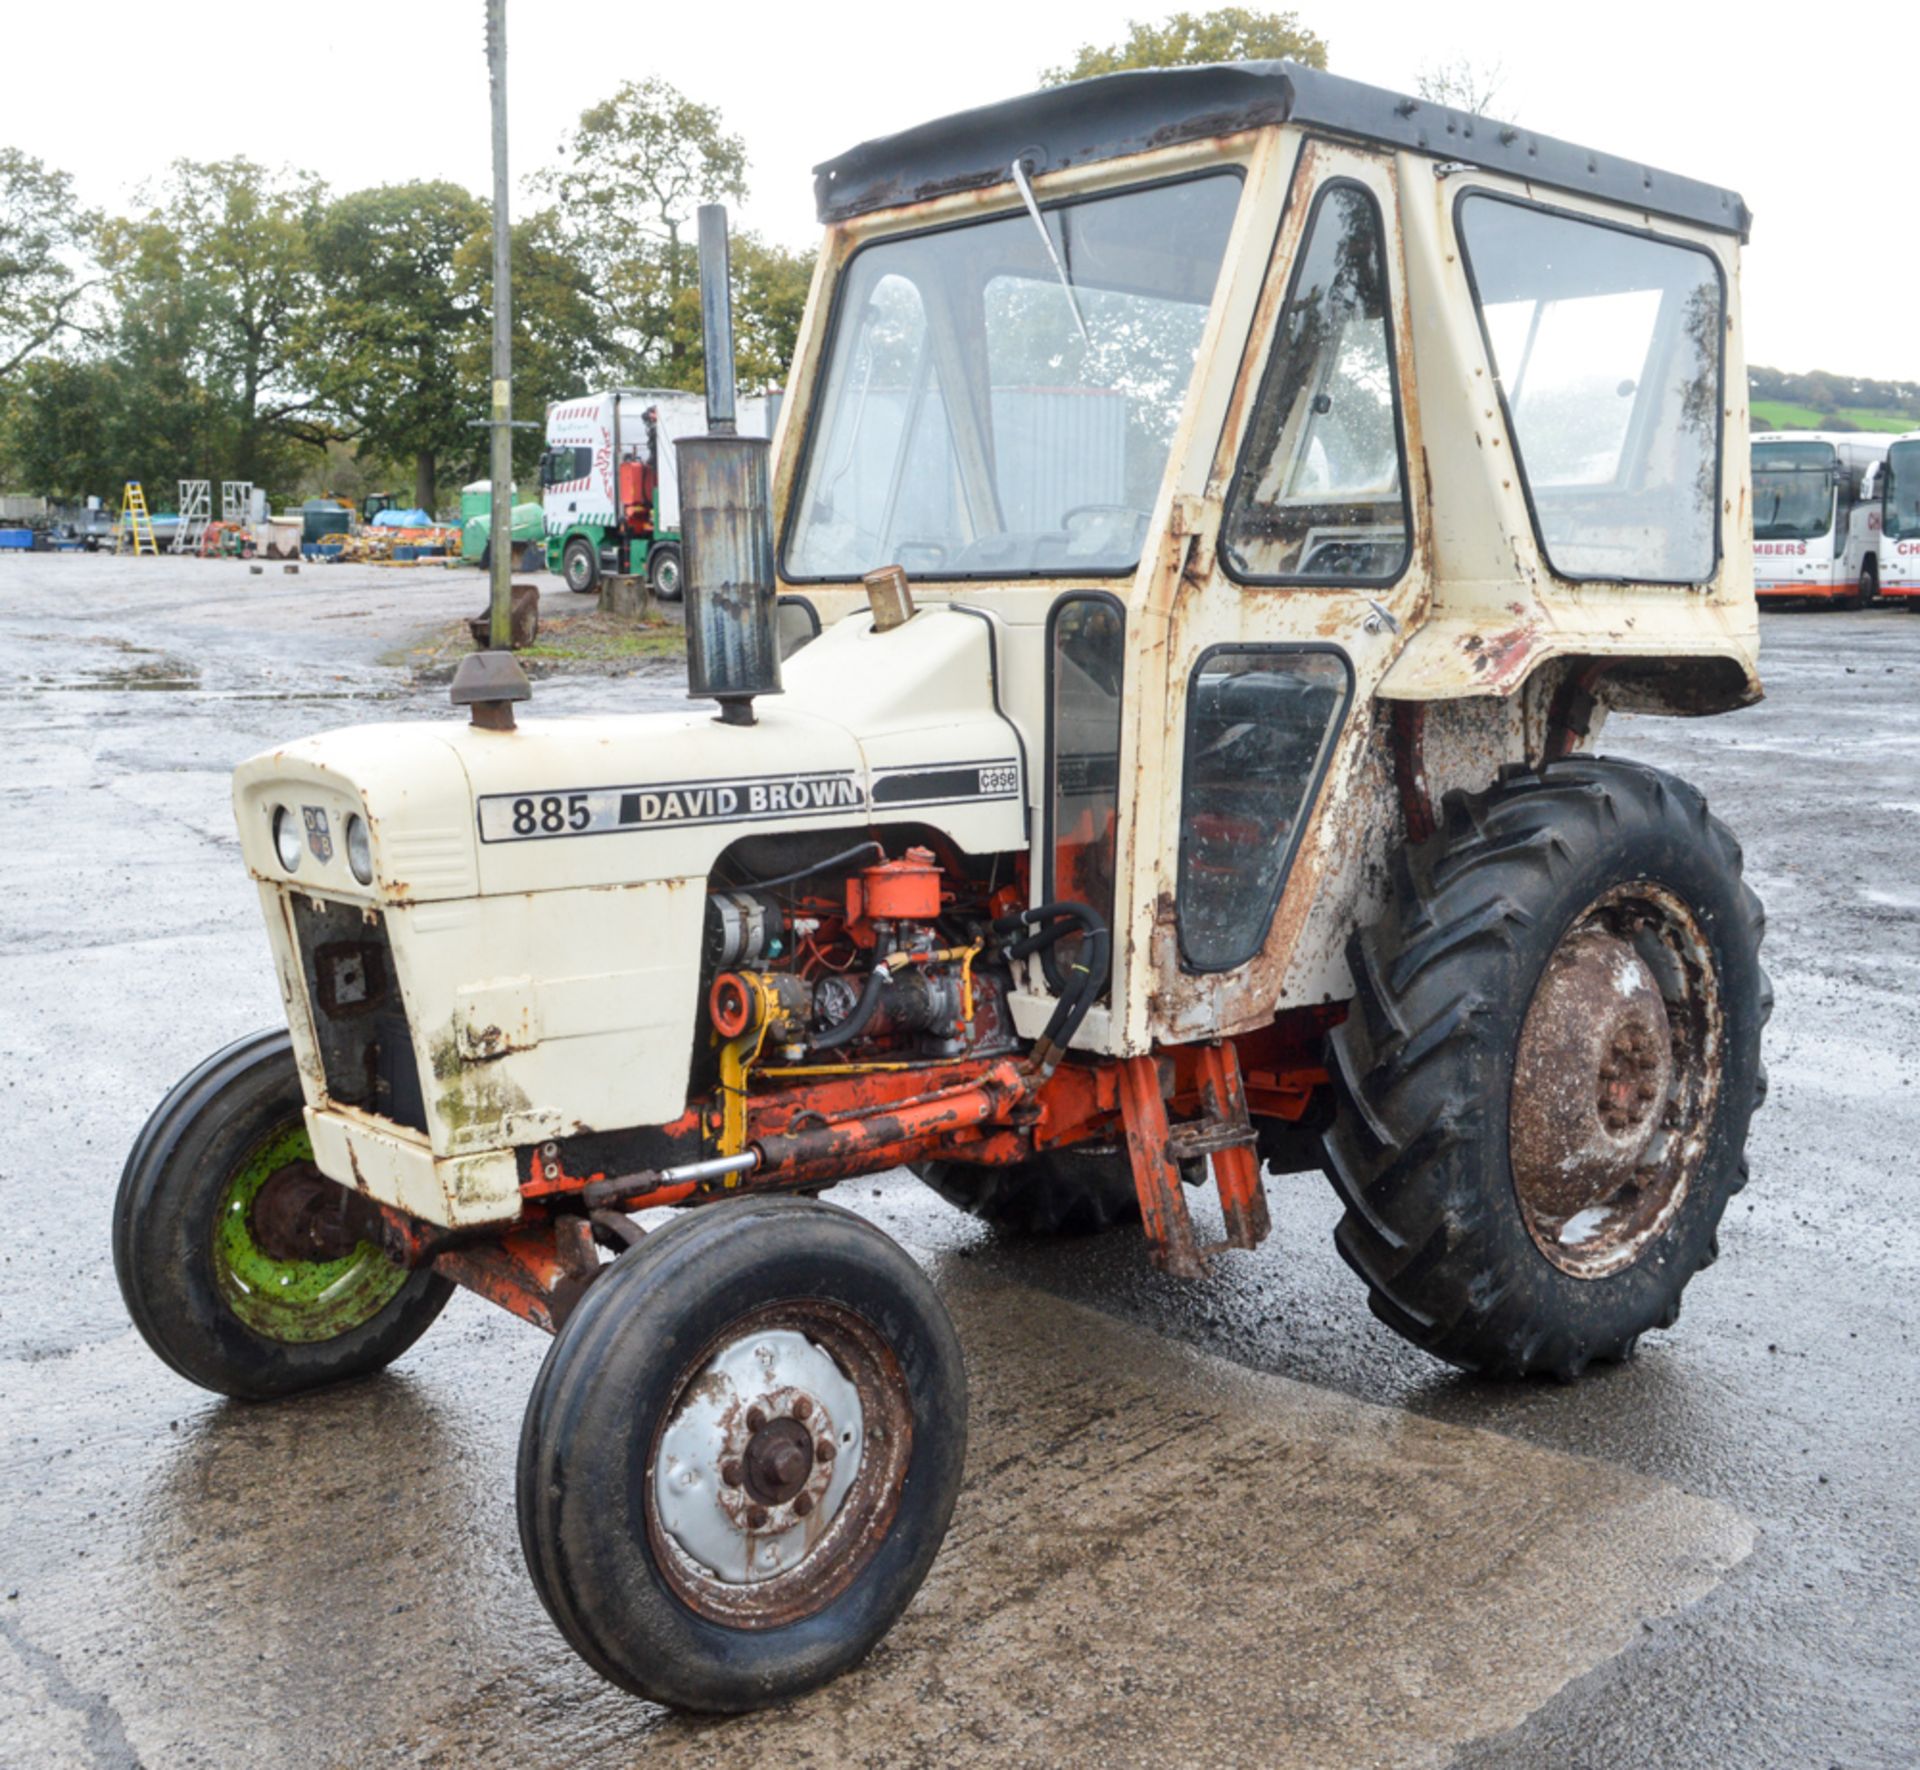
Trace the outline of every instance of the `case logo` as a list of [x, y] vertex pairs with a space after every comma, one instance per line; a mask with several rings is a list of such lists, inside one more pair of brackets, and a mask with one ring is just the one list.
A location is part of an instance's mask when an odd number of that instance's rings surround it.
[[320, 863], [324, 864], [332, 860], [333, 846], [326, 810], [322, 807], [303, 806], [302, 813], [309, 849]]

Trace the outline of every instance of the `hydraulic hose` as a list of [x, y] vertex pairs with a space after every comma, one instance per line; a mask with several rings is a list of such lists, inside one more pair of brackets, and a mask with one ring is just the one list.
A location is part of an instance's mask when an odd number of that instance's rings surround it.
[[809, 1048], [814, 1051], [837, 1048], [850, 1042], [861, 1034], [874, 1018], [890, 976], [888, 969], [883, 963], [869, 974], [861, 995], [852, 1012], [840, 1023], [827, 1031], [809, 1038]]
[[1018, 958], [1060, 939], [1077, 924], [1085, 937], [1085, 947], [1072, 969], [1078, 974], [1058, 1002], [1032, 1053], [1042, 1076], [1052, 1073], [1091, 1008], [1110, 961], [1110, 935], [1101, 915], [1083, 903], [1061, 900], [1004, 915], [993, 923], [994, 931], [1006, 936], [1026, 927], [1033, 931], [1006, 946], [1008, 957]]

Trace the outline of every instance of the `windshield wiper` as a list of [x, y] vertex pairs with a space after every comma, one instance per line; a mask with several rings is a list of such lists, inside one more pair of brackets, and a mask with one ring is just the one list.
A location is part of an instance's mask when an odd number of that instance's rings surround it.
[[1084, 341], [1091, 345], [1091, 337], [1070, 278], [1047, 229], [1033, 193], [1023, 161], [1016, 159], [1011, 165], [1011, 175], [1039, 234], [1048, 257], [1052, 264]]

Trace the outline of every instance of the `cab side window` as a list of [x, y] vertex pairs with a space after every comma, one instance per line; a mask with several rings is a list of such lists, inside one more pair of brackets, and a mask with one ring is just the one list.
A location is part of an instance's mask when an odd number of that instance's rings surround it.
[[1352, 694], [1351, 674], [1345, 656], [1329, 648], [1223, 645], [1204, 654], [1189, 681], [1176, 910], [1183, 965], [1190, 971], [1229, 970], [1251, 960], [1262, 947]]
[[1247, 436], [1227, 499], [1220, 550], [1230, 575], [1247, 582], [1387, 584], [1398, 578], [1407, 562], [1409, 522], [1381, 216], [1372, 194], [1356, 182], [1338, 181], [1322, 186], [1306, 228]]
[[[1080, 901], [1095, 909], [1110, 927], [1113, 911], [1124, 663], [1124, 610], [1117, 598], [1098, 592], [1069, 595], [1056, 604], [1051, 625], [1049, 752], [1051, 849], [1047, 859], [1046, 898]], [[1058, 988], [1079, 950], [1079, 936], [1068, 936], [1047, 952], [1050, 980]]]

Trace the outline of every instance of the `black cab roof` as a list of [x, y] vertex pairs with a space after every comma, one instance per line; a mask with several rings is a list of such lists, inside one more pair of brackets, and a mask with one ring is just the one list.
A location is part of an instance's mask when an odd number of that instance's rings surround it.
[[1257, 61], [1124, 72], [1038, 91], [952, 115], [861, 144], [815, 168], [817, 211], [824, 222], [1002, 182], [1016, 158], [1038, 174], [1251, 128], [1289, 123], [1525, 178], [1538, 185], [1597, 198], [1747, 239], [1752, 216], [1738, 193], [1588, 149], [1436, 103], [1395, 93], [1290, 61]]

